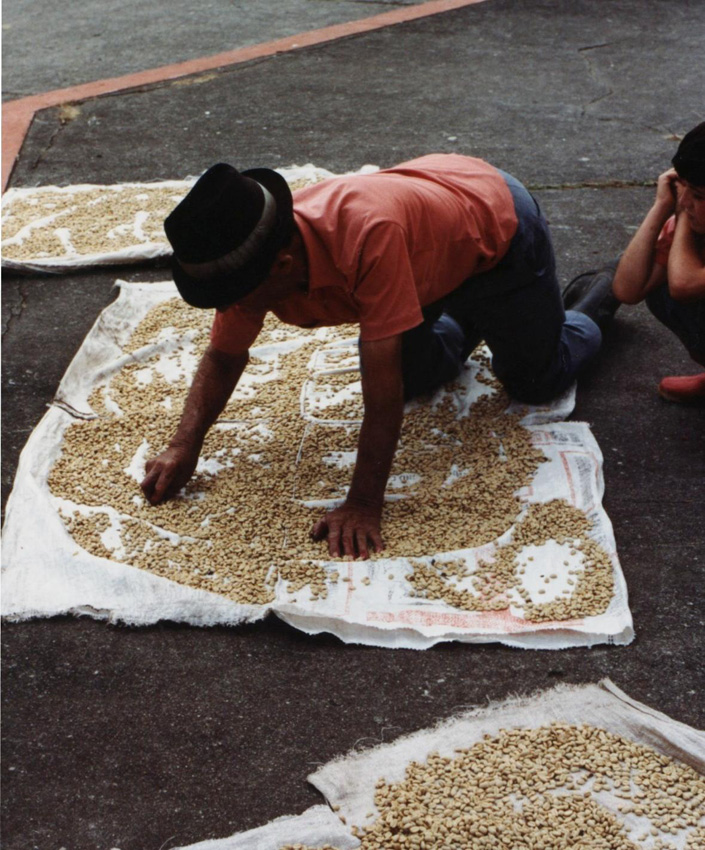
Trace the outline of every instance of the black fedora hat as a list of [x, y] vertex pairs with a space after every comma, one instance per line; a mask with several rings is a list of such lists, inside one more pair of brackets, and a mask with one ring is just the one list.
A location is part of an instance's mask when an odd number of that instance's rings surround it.
[[285, 179], [274, 170], [263, 168], [239, 172], [228, 164], [218, 163], [207, 170], [165, 220], [164, 229], [174, 251], [172, 270], [175, 283], [185, 301], [194, 306], [204, 308], [224, 307], [236, 302], [253, 290], [267, 278], [277, 252], [289, 242], [293, 231], [293, 201], [291, 191]]

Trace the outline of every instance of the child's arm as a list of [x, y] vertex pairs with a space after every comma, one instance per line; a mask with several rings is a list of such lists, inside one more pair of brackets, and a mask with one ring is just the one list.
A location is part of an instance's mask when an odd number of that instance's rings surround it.
[[669, 255], [668, 264], [668, 279], [669, 293], [674, 300], [681, 301], [691, 301], [705, 298], [705, 266], [699, 249], [698, 236], [693, 230], [686, 214], [682, 211], [677, 218], [673, 242]]
[[674, 169], [670, 169], [658, 178], [656, 197], [653, 204], [620, 260], [613, 283], [613, 294], [624, 303], [635, 304], [643, 300], [647, 293], [666, 280], [666, 267], [656, 263], [654, 257], [657, 240], [664, 224], [675, 211], [676, 203], [676, 191], [675, 182], [677, 175]]

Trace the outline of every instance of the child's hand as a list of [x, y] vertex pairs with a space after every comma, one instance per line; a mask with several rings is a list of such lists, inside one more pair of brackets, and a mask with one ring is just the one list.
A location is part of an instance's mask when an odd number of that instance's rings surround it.
[[675, 212], [677, 200], [677, 185], [678, 175], [673, 167], [659, 176], [657, 183], [656, 200], [656, 205], [662, 207], [663, 211], [669, 215]]

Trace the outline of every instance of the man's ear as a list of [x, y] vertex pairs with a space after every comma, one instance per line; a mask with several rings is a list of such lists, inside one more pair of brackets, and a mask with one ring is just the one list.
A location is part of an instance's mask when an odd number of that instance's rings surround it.
[[288, 246], [286, 246], [277, 252], [271, 271], [278, 275], [276, 276], [289, 275], [293, 267], [294, 261], [293, 256]]

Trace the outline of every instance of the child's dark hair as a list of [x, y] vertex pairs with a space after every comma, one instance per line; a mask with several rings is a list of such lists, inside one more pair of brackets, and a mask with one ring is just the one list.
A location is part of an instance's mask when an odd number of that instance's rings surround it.
[[675, 155], [671, 161], [679, 177], [691, 184], [697, 186], [705, 186], [705, 122], [702, 122], [685, 135], [679, 146]]

